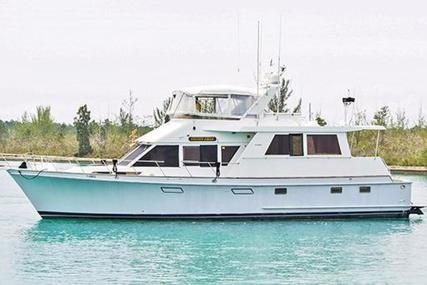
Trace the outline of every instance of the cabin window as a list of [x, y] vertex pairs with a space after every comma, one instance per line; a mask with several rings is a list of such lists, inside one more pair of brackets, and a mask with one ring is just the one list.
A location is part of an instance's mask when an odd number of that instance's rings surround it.
[[200, 157], [200, 147], [198, 146], [184, 146], [183, 149], [183, 155], [184, 165], [190, 166], [199, 165]]
[[275, 135], [271, 143], [266, 152], [266, 155], [280, 155], [303, 156], [303, 139], [302, 134], [292, 134], [288, 135]]
[[217, 156], [217, 145], [203, 145], [201, 146], [184, 146], [183, 151], [184, 165], [191, 166], [200, 165], [198, 166], [207, 167], [213, 166], [218, 161]]
[[223, 166], [227, 166], [232, 159], [239, 148], [241, 146], [222, 146], [221, 149], [221, 158], [222, 164]]
[[338, 141], [337, 135], [307, 135], [307, 144], [308, 154], [311, 155], [340, 155], [341, 153]]
[[195, 106], [196, 112], [203, 113], [211, 114], [215, 114], [216, 112], [215, 107], [216, 109], [216, 102], [215, 98], [211, 97], [196, 97], [195, 100]]
[[302, 134], [292, 134], [289, 136], [290, 140], [290, 155], [293, 156], [302, 156], [303, 154], [303, 138]]
[[247, 111], [253, 104], [255, 100], [255, 98], [251, 96], [237, 95], [231, 95], [230, 101], [231, 115], [236, 116], [240, 116], [244, 115]]
[[178, 145], [158, 145], [152, 149], [134, 164], [134, 166], [153, 167], [157, 166], [164, 167], [179, 167], [179, 162]]
[[127, 165], [142, 154], [150, 145], [142, 144], [140, 145], [139, 145], [130, 152], [120, 160], [119, 165]]
[[204, 145], [200, 146], [200, 157], [201, 167], [213, 167], [218, 160], [217, 153], [217, 145]]
[[289, 136], [287, 135], [275, 135], [270, 145], [267, 150], [266, 155], [288, 155], [289, 153]]

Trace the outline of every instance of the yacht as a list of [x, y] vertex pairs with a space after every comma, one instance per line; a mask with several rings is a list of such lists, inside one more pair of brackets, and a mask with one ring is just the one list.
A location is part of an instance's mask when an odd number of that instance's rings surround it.
[[167, 114], [168, 122], [139, 138], [135, 147], [120, 160], [97, 166], [77, 166], [64, 170], [58, 170], [51, 166], [33, 167], [23, 164], [18, 168], [9, 168], [8, 172], [18, 184], [41, 217], [122, 218], [194, 218], [322, 218], [377, 217], [407, 218], [411, 213], [422, 214], [420, 207], [411, 205], [411, 183], [393, 179], [384, 161], [379, 157], [352, 157], [347, 137], [348, 133], [364, 130], [383, 130], [382, 126], [352, 126], [346, 125], [320, 126], [314, 121], [306, 120], [300, 113], [274, 113], [266, 110], [267, 104], [278, 91], [279, 85], [273, 83], [258, 90], [229, 86], [206, 86], [190, 88], [175, 91]]

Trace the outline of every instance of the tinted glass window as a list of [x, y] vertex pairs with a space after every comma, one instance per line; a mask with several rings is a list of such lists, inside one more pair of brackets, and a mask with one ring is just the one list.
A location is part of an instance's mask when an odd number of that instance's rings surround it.
[[228, 164], [231, 160], [239, 148], [239, 146], [222, 146], [221, 149], [221, 151], [222, 165], [228, 165]]
[[156, 166], [167, 167], [179, 167], [179, 162], [178, 145], [162, 145], [160, 146], [156, 146], [135, 163], [134, 166], [139, 166], [152, 167]]
[[200, 147], [200, 162], [202, 162], [201, 165], [203, 167], [207, 167], [214, 166], [215, 162], [219, 161], [218, 160], [217, 155], [217, 145], [203, 145], [201, 146]]
[[184, 164], [188, 166], [197, 165], [204, 167], [208, 167], [212, 166], [218, 161], [217, 154], [217, 145], [204, 145], [200, 146], [184, 146], [183, 149]]
[[302, 156], [303, 154], [303, 138], [302, 134], [293, 134], [289, 136], [290, 140], [290, 155], [293, 156]]
[[199, 165], [200, 157], [200, 147], [198, 146], [184, 146], [183, 149], [183, 156], [184, 164], [187, 165], [191, 166], [192, 165]]
[[289, 154], [289, 136], [287, 135], [275, 135], [270, 145], [267, 150], [266, 154], [269, 155], [282, 155]]
[[143, 145], [139, 145], [130, 152], [124, 157], [120, 160], [119, 165], [127, 165], [143, 153], [150, 145], [146, 145], [142, 144]]
[[342, 154], [341, 153], [337, 137], [336, 135], [307, 135], [307, 142], [308, 154], [335, 154], [337, 155]]

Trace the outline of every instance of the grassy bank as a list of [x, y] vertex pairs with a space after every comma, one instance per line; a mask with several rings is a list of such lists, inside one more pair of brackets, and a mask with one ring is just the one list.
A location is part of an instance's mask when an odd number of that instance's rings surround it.
[[[73, 125], [55, 124], [47, 128], [42, 128], [29, 122], [0, 122], [0, 153], [25, 153], [61, 156], [76, 156], [78, 149], [78, 143], [76, 137], [76, 130]], [[380, 133], [379, 150], [379, 155], [385, 160], [388, 165], [417, 166], [427, 166], [427, 128], [414, 128], [412, 129], [389, 129]], [[101, 124], [92, 122], [91, 129], [90, 142], [93, 150], [86, 157], [105, 158], [119, 158], [131, 148], [137, 137], [142, 135], [151, 129], [137, 126], [130, 131], [115, 123]], [[349, 142], [354, 156], [374, 156], [377, 132], [373, 131], [364, 131], [359, 133], [349, 134]]]
[[[120, 108], [120, 112], [115, 120], [94, 121], [90, 119], [90, 112], [85, 105], [80, 108], [73, 124], [63, 124], [55, 122], [51, 116], [49, 107], [38, 107], [36, 114], [24, 114], [20, 121], [0, 121], [0, 153], [29, 154], [63, 156], [77, 156], [99, 158], [118, 158], [130, 150], [138, 137], [152, 129], [140, 126], [136, 123], [132, 114], [133, 105], [136, 101], [130, 97], [126, 104], [127, 108]], [[388, 165], [415, 166], [427, 166], [427, 129], [424, 124], [418, 124], [424, 126], [408, 128], [403, 124], [392, 124], [392, 127], [380, 133], [379, 148], [379, 155], [385, 160]], [[377, 131], [364, 131], [349, 134], [349, 141], [353, 156], [374, 156], [377, 137]], [[85, 145], [82, 153], [82, 141]]]
[[[74, 127], [68, 125], [64, 127], [60, 126], [53, 132], [45, 133], [41, 133], [30, 129], [22, 130], [22, 125], [8, 130], [7, 136], [0, 139], [0, 153], [29, 154], [49, 155], [58, 156], [68, 156], [66, 157], [78, 156], [78, 143], [76, 137], [76, 131]], [[118, 158], [130, 150], [136, 139], [151, 129], [144, 127], [137, 127], [134, 132], [128, 133], [122, 130], [117, 126], [110, 126], [103, 135], [98, 132], [91, 135], [90, 141], [92, 148], [92, 152], [86, 155], [86, 157], [103, 158]]]
[[[79, 156], [79, 146], [76, 125], [56, 123], [50, 116], [50, 109], [42, 109], [37, 114], [29, 116], [24, 114], [22, 120], [18, 121], [0, 121], [0, 153], [29, 154], [64, 156]], [[90, 146], [90, 152], [82, 156], [101, 158], [119, 158], [131, 148], [137, 138], [152, 129], [151, 128], [139, 126], [131, 121], [128, 114], [127, 120], [120, 120], [120, 118], [114, 121], [106, 120], [97, 122], [93, 120], [88, 121], [88, 134]]]
[[[416, 166], [427, 166], [427, 128], [414, 128], [408, 129], [392, 128], [381, 132], [380, 134], [379, 147], [379, 154], [385, 161], [389, 165]], [[364, 131], [359, 133], [349, 134], [349, 142], [354, 156], [374, 156], [377, 137], [377, 131]]]

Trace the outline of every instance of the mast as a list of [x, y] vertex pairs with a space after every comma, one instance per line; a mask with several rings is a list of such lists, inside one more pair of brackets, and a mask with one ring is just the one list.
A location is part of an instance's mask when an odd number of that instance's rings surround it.
[[257, 96], [259, 96], [259, 92], [260, 78], [260, 21], [258, 21], [257, 30]]
[[280, 93], [281, 75], [280, 77], [281, 71], [280, 61], [281, 57], [281, 36], [282, 22], [282, 18], [280, 14], [279, 27], [279, 32], [278, 51], [278, 68], [277, 72], [278, 80], [277, 97], [276, 104], [276, 114], [280, 113], [279, 112], [279, 103]]

